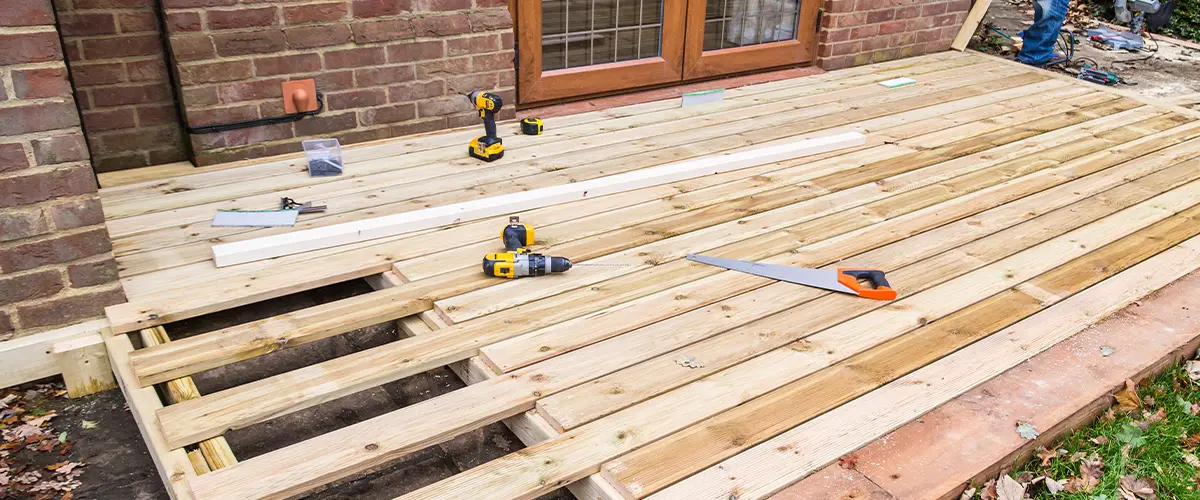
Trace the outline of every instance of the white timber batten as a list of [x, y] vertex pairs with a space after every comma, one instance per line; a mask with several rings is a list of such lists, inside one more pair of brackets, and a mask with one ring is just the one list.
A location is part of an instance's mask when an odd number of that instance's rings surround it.
[[867, 138], [861, 133], [850, 132], [796, 141], [794, 138], [761, 148], [689, 160], [591, 180], [555, 186], [347, 223], [213, 246], [212, 250], [215, 266], [222, 267], [393, 236], [404, 233], [490, 217], [683, 180], [864, 145]]

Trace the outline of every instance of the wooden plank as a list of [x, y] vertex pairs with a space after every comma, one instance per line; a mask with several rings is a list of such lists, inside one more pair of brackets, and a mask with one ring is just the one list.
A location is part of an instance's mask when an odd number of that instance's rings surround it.
[[489, 462], [398, 498], [405, 499], [469, 497], [471, 491], [487, 491], [491, 498], [530, 498], [598, 470], [600, 464], [718, 413], [742, 404], [832, 363], [934, 321], [1042, 273], [1147, 226], [1170, 217], [1200, 202], [1200, 182], [1194, 182], [940, 285], [808, 337], [813, 349], [778, 349], [588, 425], [566, 432], [556, 439]]
[[[107, 308], [115, 331], [126, 331], [202, 314], [305, 289], [387, 271], [395, 252], [412, 247], [401, 243], [395, 250], [374, 245], [355, 250], [337, 253], [338, 264], [328, 261], [318, 266], [297, 262], [296, 266], [273, 265], [269, 272], [256, 269], [248, 274], [224, 275], [212, 283], [218, 290], [211, 286], [201, 290], [188, 283], [170, 293], [165, 289], [155, 293], [156, 304], [145, 304], [136, 299], [129, 303]], [[810, 126], [815, 129], [908, 110], [926, 107], [942, 100], [960, 99], [986, 93], [991, 88], [1006, 88], [1024, 83], [1021, 76], [1004, 80], [992, 81], [970, 88], [955, 88], [939, 94], [904, 103], [900, 107], [878, 106], [856, 110], [830, 119], [837, 120]]]
[[162, 403], [153, 387], [139, 387], [134, 380], [128, 364], [128, 354], [134, 350], [132, 343], [127, 335], [106, 336], [105, 341], [113, 368], [127, 404], [168, 494], [172, 500], [190, 500], [196, 498], [189, 485], [197, 476], [185, 451], [181, 448], [171, 449], [166, 445], [154, 414], [157, 409], [162, 408]]
[[[219, 436], [199, 442], [199, 452], [206, 466], [195, 469], [198, 475], [232, 465], [237, 463], [237, 459], [224, 436]], [[175, 404], [184, 401], [201, 398], [201, 394], [191, 377], [184, 377], [166, 382], [166, 393], [170, 403]], [[139, 336], [146, 347], [168, 344], [171, 340], [165, 329], [161, 326], [140, 331]]]
[[651, 496], [655, 500], [676, 499], [725, 499], [733, 493], [740, 499], [765, 498], [844, 454], [854, 450], [1068, 338], [1152, 292], [1200, 267], [1200, 239], [1193, 238], [995, 334], [810, 421]]
[[50, 346], [50, 351], [55, 357], [69, 396], [74, 398], [116, 388], [117, 385], [102, 338], [99, 332], [85, 337], [55, 343]]
[[99, 184], [102, 189], [141, 183], [163, 179], [189, 175], [195, 172], [196, 167], [190, 162], [185, 161], [138, 168], [98, 173], [97, 178]]
[[72, 341], [84, 338], [97, 338], [100, 334], [100, 330], [108, 326], [108, 321], [100, 319], [43, 332], [29, 335], [6, 341], [0, 342], [0, 366], [4, 366], [4, 370], [0, 370], [0, 387], [9, 387], [63, 373], [58, 358], [50, 349], [55, 343]]
[[742, 152], [666, 165], [577, 183], [488, 198], [390, 216], [239, 242], [213, 246], [214, 264], [220, 267], [391, 236], [409, 232], [543, 207], [589, 197], [601, 196], [661, 184], [833, 151], [866, 144], [866, 137], [856, 132], [779, 144]]
[[[319, 472], [335, 475], [346, 474], [421, 447], [426, 443], [441, 440], [441, 431], [454, 436], [454, 431], [443, 429], [454, 421], [467, 428], [523, 411], [534, 403], [533, 393], [548, 394], [558, 384], [574, 385], [573, 377], [582, 377], [583, 381], [592, 373], [602, 373], [613, 370], [596, 367], [596, 363], [619, 363], [618, 358], [640, 356], [625, 346], [605, 352], [595, 349], [582, 350], [564, 355], [547, 362], [558, 368], [527, 369], [496, 381], [469, 387], [443, 397], [414, 405], [390, 414], [337, 431], [290, 450], [280, 450], [257, 462], [253, 459], [239, 464], [240, 470], [229, 469], [226, 475], [235, 484], [245, 484], [259, 480], [267, 471], [292, 470], [283, 462], [302, 463], [315, 458], [304, 454], [303, 449], [330, 449], [348, 442], [370, 439], [376, 453], [358, 454], [352, 459], [346, 456], [330, 457], [331, 462], [313, 465]], [[891, 229], [884, 225], [863, 229], [862, 234], [835, 245], [828, 258], [835, 259], [871, 238], [885, 238], [892, 235], [901, 240], [908, 233]], [[310, 473], [298, 471], [285, 477], [275, 476], [271, 478], [272, 484], [282, 485], [282, 481], [295, 485], [306, 483], [319, 484], [321, 479], [312, 477]], [[941, 224], [934, 215], [944, 214], [945, 206], [928, 210], [921, 219], [930, 219], [934, 226]], [[407, 426], [403, 433], [394, 432], [398, 422], [437, 422], [428, 426]], [[1052, 192], [1053, 197], [1032, 200], [1040, 203], [1051, 201], [1064, 194], [1070, 196], [1071, 190], [1063, 193]], [[1040, 205], [1020, 206], [1020, 213], [1034, 211]], [[389, 357], [393, 359], [407, 355], [393, 351]], [[339, 472], [332, 469], [345, 468]]]
[[986, 14], [991, 4], [991, 0], [976, 0], [968, 13], [960, 30], [952, 42], [951, 48], [960, 51], [964, 51], [977, 30], [980, 23]]
[[[607, 464], [605, 468], [635, 498], [644, 497], [870, 391], [1023, 319], [1200, 233], [1200, 206], [1167, 219], [946, 317], [933, 324], [880, 345], [745, 404], [634, 451]], [[1022, 290], [1040, 290], [1034, 296]]]
[[[290, 377], [304, 377], [304, 369], [213, 395], [202, 400], [166, 409], [159, 415], [162, 422], [177, 422], [166, 426], [170, 436], [172, 428], [187, 433], [208, 433], [227, 428], [233, 428], [308, 406], [380, 383], [375, 377], [396, 375], [386, 371], [365, 377], [365, 370], [355, 370], [337, 383], [323, 383], [308, 390], [306, 395], [287, 394], [270, 387]], [[780, 209], [772, 210], [691, 233], [662, 240], [661, 250], [652, 249], [654, 244], [626, 252], [647, 252], [663, 258], [681, 258], [685, 250], [695, 250], [697, 244], [714, 246], [763, 234], [780, 226], [809, 220], [823, 214], [879, 199], [935, 182], [938, 176], [933, 175], [920, 182], [901, 183], [894, 187], [889, 183], [883, 188], [870, 177], [859, 178], [856, 182], [866, 182], [863, 187], [879, 192], [871, 198], [858, 191], [848, 190], [836, 198], [846, 201], [829, 200], [818, 205], [805, 202]], [[910, 210], [933, 204], [926, 198], [921, 205], [905, 200], [901, 206], [911, 205]], [[967, 157], [968, 171], [980, 169], [979, 163]], [[204, 425], [183, 429], [183, 423], [203, 420]], [[311, 384], [289, 380], [288, 387], [305, 387]], [[323, 372], [331, 369], [327, 363], [314, 368]], [[997, 180], [983, 176], [978, 182], [985, 184]], [[172, 443], [184, 444], [184, 433], [179, 440], [170, 437]], [[929, 197], [919, 194], [912, 197], [916, 201]], [[856, 211], [848, 214], [852, 219], [859, 217]], [[828, 206], [828, 209], [814, 211], [814, 207]], [[507, 332], [498, 332], [491, 335], [513, 335]], [[1035, 148], [1025, 147], [1023, 151], [1032, 152]], [[746, 228], [750, 223], [758, 227]], [[714, 234], [713, 228], [723, 232]], [[480, 342], [477, 336], [472, 342]]]

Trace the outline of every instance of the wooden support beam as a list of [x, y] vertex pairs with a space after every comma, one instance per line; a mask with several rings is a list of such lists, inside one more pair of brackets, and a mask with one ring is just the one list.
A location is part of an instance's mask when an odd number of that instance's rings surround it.
[[951, 44], [952, 49], [960, 51], [964, 51], [974, 34], [977, 30], [979, 25], [989, 9], [992, 0], [976, 0], [964, 21], [960, 30]]
[[58, 367], [62, 374], [68, 394], [71, 398], [80, 397], [115, 388], [117, 385], [103, 340], [102, 336], [97, 333], [72, 340], [57, 342], [49, 348], [57, 360]]
[[220, 267], [365, 241], [484, 218], [527, 210], [708, 175], [863, 145], [867, 141], [863, 134], [852, 132], [830, 136], [786, 141], [780, 144], [730, 154], [692, 160], [580, 182], [516, 193], [303, 231], [213, 246], [214, 263]]
[[[115, 388], [110, 372], [107, 379], [98, 367], [88, 365], [103, 363], [97, 357], [102, 355], [102, 348], [91, 347], [103, 342], [100, 332], [109, 326], [105, 319], [98, 319], [53, 330], [29, 335], [0, 343], [0, 387], [8, 387], [60, 374], [68, 370], [72, 373], [68, 388], [71, 392], [71, 384], [76, 386], [71, 396], [89, 394], [86, 387], [89, 378], [105, 388]], [[87, 352], [70, 352], [81, 348]], [[59, 346], [58, 351], [54, 349], [55, 344]]]

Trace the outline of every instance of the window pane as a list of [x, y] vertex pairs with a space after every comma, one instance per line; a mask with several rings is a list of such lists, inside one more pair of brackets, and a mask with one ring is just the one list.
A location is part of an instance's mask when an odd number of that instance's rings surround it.
[[797, 22], [800, 9], [800, 0], [706, 0], [706, 22], [704, 26], [704, 50], [715, 50], [795, 39]]

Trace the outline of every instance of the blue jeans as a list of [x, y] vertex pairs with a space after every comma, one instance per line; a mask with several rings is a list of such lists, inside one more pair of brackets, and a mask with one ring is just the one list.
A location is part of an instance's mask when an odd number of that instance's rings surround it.
[[1017, 57], [1018, 61], [1028, 64], [1036, 65], [1048, 63], [1054, 56], [1054, 47], [1068, 11], [1070, 0], [1035, 0], [1034, 5], [1035, 12], [1034, 23], [1023, 32], [1023, 46]]

